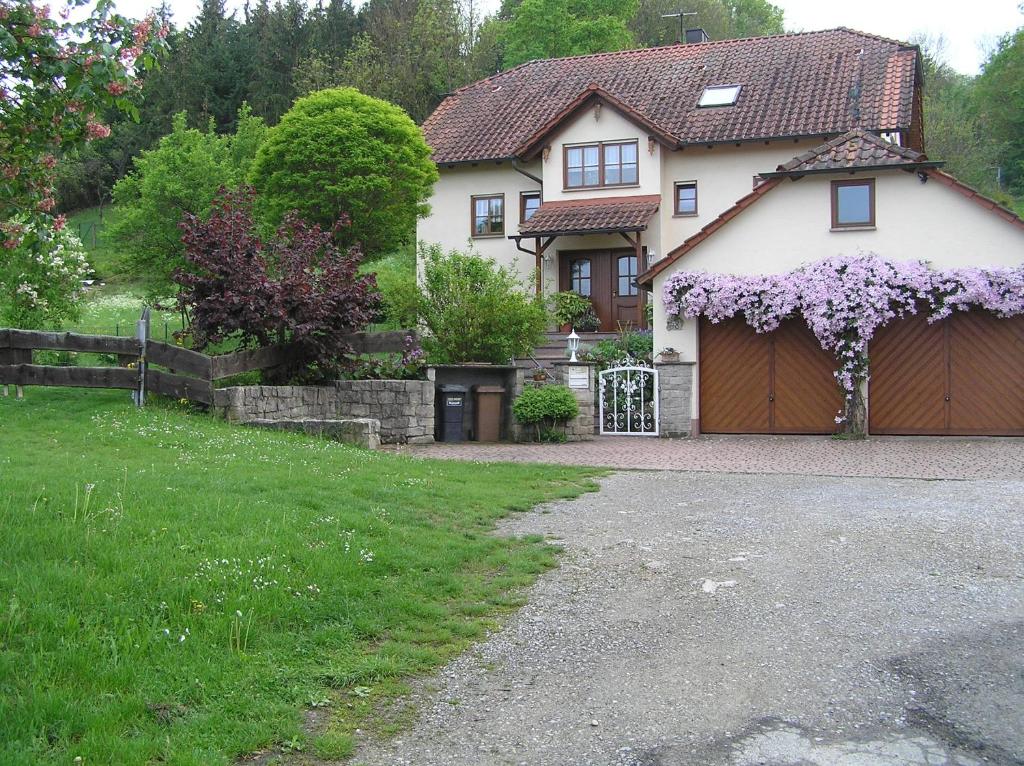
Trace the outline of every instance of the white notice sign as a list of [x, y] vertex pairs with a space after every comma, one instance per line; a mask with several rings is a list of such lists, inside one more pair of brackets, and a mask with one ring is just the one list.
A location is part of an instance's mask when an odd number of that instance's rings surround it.
[[572, 389], [589, 389], [589, 368], [585, 366], [577, 367], [574, 366], [567, 369], [568, 386]]

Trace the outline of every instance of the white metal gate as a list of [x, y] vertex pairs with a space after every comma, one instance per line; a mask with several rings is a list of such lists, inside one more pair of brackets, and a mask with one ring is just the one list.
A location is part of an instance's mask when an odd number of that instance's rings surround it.
[[600, 434], [607, 435], [657, 436], [659, 432], [658, 370], [640, 365], [624, 365], [599, 372], [599, 412]]

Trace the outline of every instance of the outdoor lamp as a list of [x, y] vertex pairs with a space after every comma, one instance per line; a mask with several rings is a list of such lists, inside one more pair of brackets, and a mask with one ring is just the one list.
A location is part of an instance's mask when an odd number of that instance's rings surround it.
[[573, 363], [579, 362], [576, 355], [580, 345], [580, 338], [577, 334], [574, 329], [573, 329], [567, 339], [567, 345], [571, 355], [569, 361]]

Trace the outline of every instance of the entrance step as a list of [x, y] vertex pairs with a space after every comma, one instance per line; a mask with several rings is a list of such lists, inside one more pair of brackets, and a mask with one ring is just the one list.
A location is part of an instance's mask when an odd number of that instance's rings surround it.
[[[514, 361], [515, 366], [527, 370], [539, 368], [552, 369], [555, 362], [567, 360], [569, 356], [566, 339], [568, 333], [554, 332], [545, 333], [545, 340], [535, 349], [530, 357], [519, 358]], [[590, 332], [586, 333], [579, 333], [582, 348], [602, 340], [613, 340], [619, 338], [619, 333], [613, 332]]]

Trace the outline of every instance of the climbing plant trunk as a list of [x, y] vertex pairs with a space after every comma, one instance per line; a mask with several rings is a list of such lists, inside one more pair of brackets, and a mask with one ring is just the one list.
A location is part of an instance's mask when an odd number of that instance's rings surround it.
[[845, 421], [846, 425], [845, 432], [850, 435], [862, 437], [866, 435], [867, 421], [867, 414], [866, 403], [864, 394], [866, 378], [857, 378], [850, 396], [846, 400], [846, 416]]

